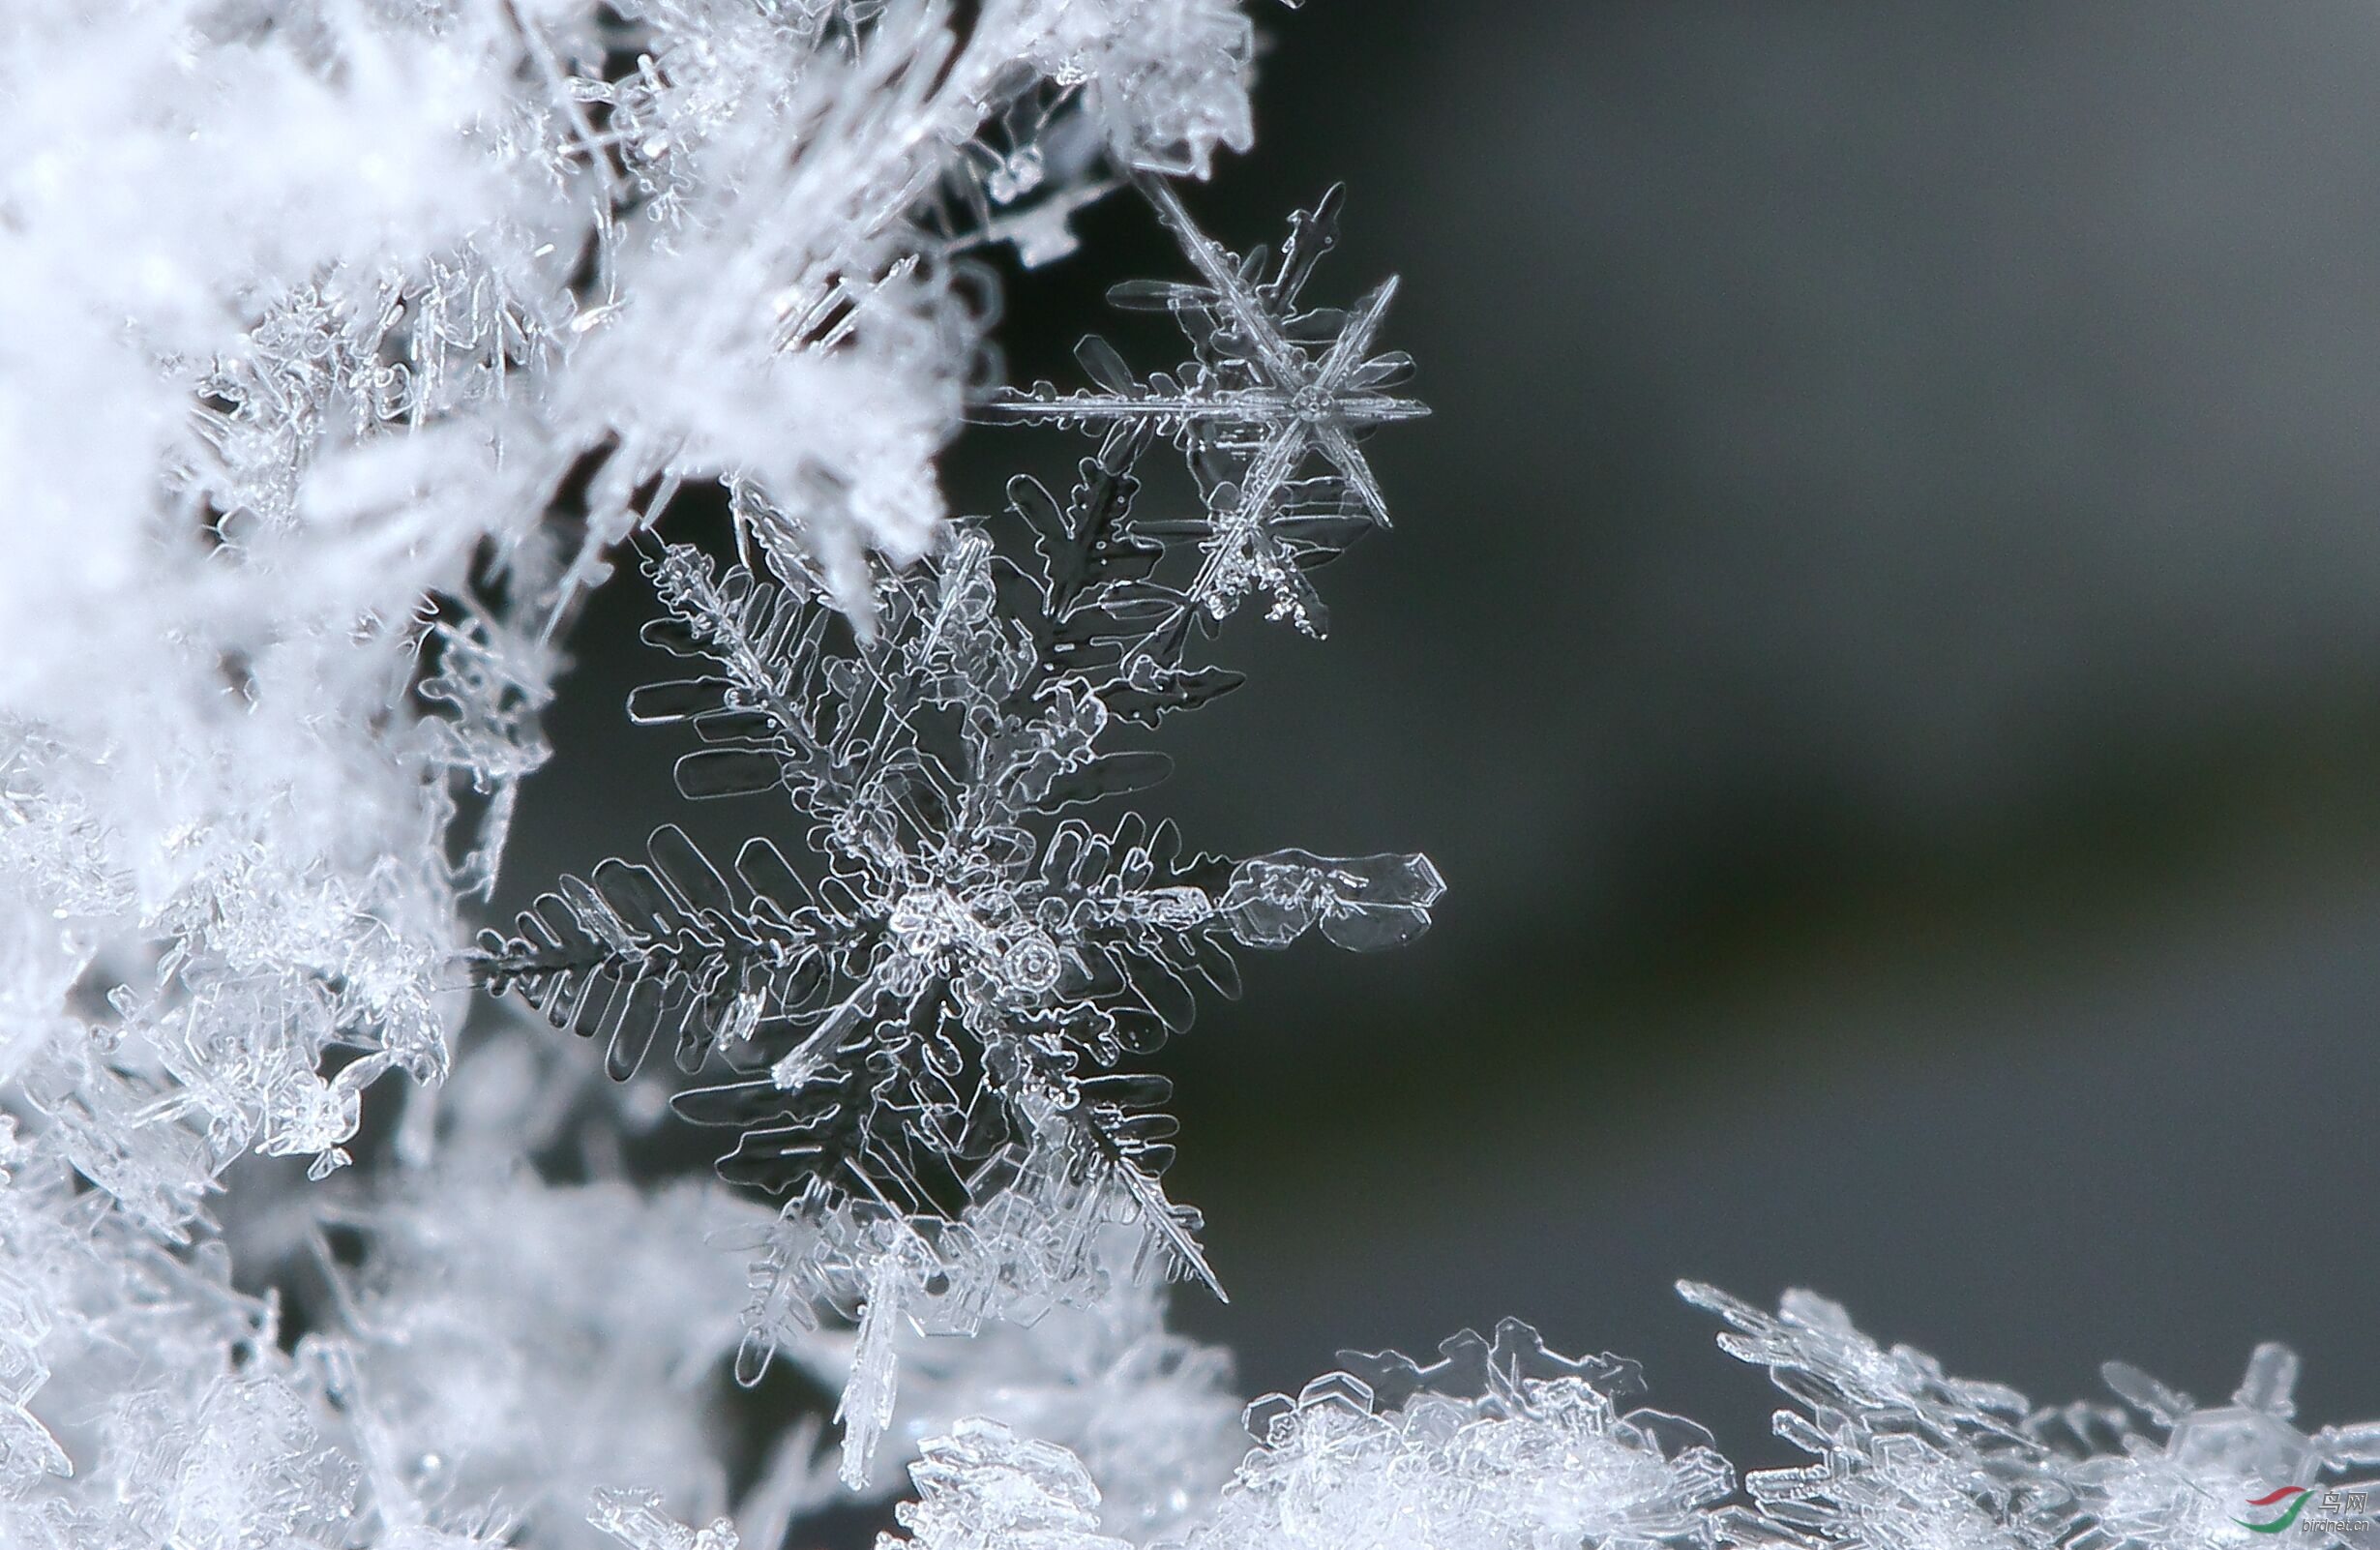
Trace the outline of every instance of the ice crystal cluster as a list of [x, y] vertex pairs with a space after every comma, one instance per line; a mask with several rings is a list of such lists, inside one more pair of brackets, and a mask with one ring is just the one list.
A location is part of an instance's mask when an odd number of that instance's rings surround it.
[[[0, 654], [0, 1550], [461, 1550], [500, 1545], [715, 1550], [815, 1542], [811, 1517], [908, 1488], [884, 1550], [1604, 1550], [1774, 1544], [1866, 1550], [2199, 1550], [2274, 1534], [2370, 1550], [2352, 1474], [2380, 1458], [2380, 1426], [2297, 1430], [2288, 1354], [2265, 1347], [2231, 1404], [2206, 1408], [2127, 1368], [2108, 1369], [2120, 1405], [2045, 1410], [1862, 1338], [1831, 1304], [1795, 1293], [1776, 1316], [1688, 1287], [1792, 1400], [1777, 1428], [1812, 1464], [1738, 1475], [1699, 1427], [1640, 1406], [1631, 1363], [1556, 1356], [1520, 1324], [1449, 1341], [1432, 1364], [1383, 1355], [1240, 1413], [1224, 1356], [1166, 1329], [1169, 1280], [1220, 1289], [1195, 1209], [1166, 1193], [1173, 1126], [1154, 1053], [1256, 948], [1395, 946], [1426, 927], [1441, 879], [1418, 854], [1209, 856], [1125, 804], [1167, 773], [1146, 730], [1239, 685], [1212, 642], [1241, 614], [1324, 633], [1313, 573], [1388, 517], [1362, 439], [1423, 411], [1380, 338], [1393, 283], [1334, 306], [1311, 283], [1337, 235], [1338, 194], [1294, 217], [1277, 252], [1229, 250], [1194, 223], [1180, 189], [1247, 142], [1255, 21], [1230, 0], [17, 0], [0, 9], [0, 448], [13, 476]], [[509, 822], [585, 597], [625, 562], [642, 567], [662, 607], [629, 719], [678, 737], [685, 798], [743, 797], [751, 839], [716, 858], [672, 821], [504, 924], [488, 920]], [[1141, 202], [1179, 247], [1178, 271], [1112, 293], [1180, 330], [1179, 355], [1146, 369], [1086, 338], [1079, 385], [1004, 385], [992, 335], [999, 265], [1063, 258], [1073, 211], [1109, 194]], [[1015, 479], [998, 512], [945, 512], [936, 457], [965, 422], [1088, 433], [1071, 480]], [[658, 1177], [639, 1148], [682, 1121], [727, 1131], [719, 1180]]]

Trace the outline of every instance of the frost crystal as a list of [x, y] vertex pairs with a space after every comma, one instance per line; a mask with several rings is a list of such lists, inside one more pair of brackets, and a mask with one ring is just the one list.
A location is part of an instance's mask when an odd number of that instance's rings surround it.
[[729, 1520], [720, 1517], [699, 1531], [663, 1516], [656, 1493], [600, 1488], [592, 1497], [587, 1521], [633, 1550], [738, 1550], [740, 1539]]
[[[2287, 1507], [2258, 1505], [2306, 1495], [2324, 1474], [2380, 1463], [2380, 1422], [2304, 1435], [2290, 1424], [2297, 1357], [2278, 1345], [2260, 1346], [2231, 1405], [2207, 1410], [2121, 1362], [2107, 1366], [2108, 1385], [2166, 1438], [2160, 1445], [2124, 1410], [2083, 1405], [2038, 1411], [2012, 1388], [1948, 1377], [1932, 1357], [1901, 1346], [1885, 1351], [1855, 1328], [1842, 1307], [1804, 1292], [1790, 1293], [1774, 1317], [1700, 1284], [1681, 1283], [1683, 1296], [1728, 1321], [1720, 1345], [1738, 1358], [1767, 1367], [1798, 1408], [1777, 1413], [1777, 1434], [1817, 1460], [1806, 1467], [1752, 1472], [1744, 1480], [1759, 1516], [1738, 1527], [1739, 1542], [1917, 1550], [2194, 1550], [2261, 1543]], [[2361, 1509], [2303, 1519], [2301, 1542], [2366, 1549], [2380, 1543], [2373, 1518]], [[2341, 1486], [2330, 1494], [2365, 1503], [2367, 1486]]]
[[1554, 1544], [1646, 1550], [1714, 1543], [1711, 1507], [1733, 1490], [1733, 1473], [1698, 1426], [1657, 1412], [1621, 1408], [1643, 1386], [1636, 1365], [1606, 1356], [1572, 1361], [1548, 1352], [1528, 1326], [1506, 1320], [1491, 1344], [1469, 1330], [1443, 1343], [1441, 1360], [1425, 1367], [1394, 1354], [1354, 1360], [1369, 1377], [1341, 1372], [1319, 1380], [1294, 1397], [1274, 1395], [1250, 1407], [1247, 1424], [1259, 1441], [1208, 1522], [1190, 1535], [1187, 1550], [1421, 1550], [1457, 1545], [1486, 1550], [1531, 1550]]
[[[1727, 1320], [1724, 1349], [1770, 1371], [1793, 1406], [1777, 1413], [1776, 1431], [1817, 1462], [1737, 1476], [1700, 1426], [1625, 1403], [1644, 1386], [1635, 1364], [1607, 1355], [1574, 1361], [1549, 1353], [1528, 1326], [1507, 1320], [1491, 1342], [1466, 1330], [1428, 1366], [1396, 1355], [1345, 1356], [1350, 1368], [1248, 1408], [1256, 1446], [1178, 1542], [1186, 1550], [2200, 1550], [2276, 1541], [2372, 1550], [2375, 1482], [2321, 1484], [2322, 1476], [2375, 1463], [2380, 1423], [2302, 1433], [2289, 1423], [2295, 1358], [2280, 1346], [2260, 1346], [2229, 1405], [2205, 1409], [2126, 1366], [2110, 1365], [2109, 1382], [2162, 1441], [2119, 1408], [2083, 1404], [2038, 1411], [2010, 1388], [1949, 1377], [1923, 1353], [1876, 1345], [1828, 1300], [1796, 1291], [1773, 1315], [1691, 1282], [1683, 1295]], [[1034, 1534], [1087, 1534], [1097, 1479], [1073, 1455], [1020, 1442], [1008, 1429], [971, 1425], [926, 1446], [915, 1475], [920, 1504], [902, 1512], [920, 1550], [1055, 1544], [1111, 1550], [1115, 1537], [1036, 1539]]]
[[878, 1540], [880, 1550], [1133, 1550], [1126, 1541], [1098, 1533], [1098, 1491], [1075, 1455], [1050, 1444], [1018, 1439], [1007, 1427], [984, 1419], [963, 1421], [952, 1435], [926, 1443], [921, 1459], [911, 1467], [919, 1500], [897, 1508], [900, 1523], [914, 1536], [907, 1542], [886, 1535]]

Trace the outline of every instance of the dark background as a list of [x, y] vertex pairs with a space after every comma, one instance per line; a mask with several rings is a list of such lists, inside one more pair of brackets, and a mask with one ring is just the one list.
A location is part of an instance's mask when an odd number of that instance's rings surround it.
[[[1213, 850], [1428, 850], [1451, 884], [1435, 931], [1413, 949], [1361, 961], [1316, 944], [1248, 963], [1249, 993], [1164, 1053], [1186, 1130], [1170, 1188], [1203, 1207], [1231, 1306], [1181, 1297], [1186, 1325], [1237, 1350], [1247, 1391], [1299, 1385], [1347, 1347], [1426, 1350], [1457, 1327], [1522, 1314], [1562, 1350], [1611, 1348], [1646, 1361], [1657, 1401], [1711, 1422], [1740, 1460], [1774, 1461], [1765, 1385], [1724, 1358], [1668, 1283], [1698, 1276], [1760, 1301], [1800, 1284], [1844, 1299], [1868, 1330], [2053, 1401], [2096, 1391], [2100, 1360], [2123, 1356], [2207, 1399], [2227, 1394], [2257, 1339], [2297, 1345], [2308, 1425], [2380, 1414], [2374, 1080], [2380, 1071], [2380, 15], [2365, 5], [1487, 3], [1336, 0], [1264, 13], [1258, 148], [1187, 196], [1219, 238], [1245, 249], [1335, 179], [1351, 185], [1345, 238], [1313, 293], [1341, 301], [1391, 271], [1406, 282], [1384, 342], [1418, 355], [1434, 418], [1370, 443], [1399, 525], [1320, 577], [1335, 628], [1322, 645], [1243, 617], [1221, 653], [1254, 681], [1171, 733], [1183, 772], [1146, 802]], [[643, 673], [633, 576], [598, 600], [550, 727], [559, 755], [525, 793], [506, 896], [621, 850], [682, 810], [667, 781], [677, 739], [625, 728], [618, 698]], [[1183, 273], [1145, 211], [1120, 199], [1084, 218], [1085, 254], [1012, 284], [1003, 337], [1015, 375], [1056, 374], [1114, 279]], [[987, 511], [1009, 470], [1064, 479], [1079, 438], [973, 432], [949, 464], [954, 503]], [[785, 822], [760, 803], [721, 815], [729, 828]]]

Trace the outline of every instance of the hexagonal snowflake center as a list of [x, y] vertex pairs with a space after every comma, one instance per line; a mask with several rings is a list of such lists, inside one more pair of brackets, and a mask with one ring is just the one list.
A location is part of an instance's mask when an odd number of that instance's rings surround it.
[[970, 911], [942, 889], [917, 889], [898, 899], [887, 918], [887, 928], [898, 950], [915, 959], [937, 961], [955, 946], [964, 945], [981, 952], [989, 947], [992, 934]]
[[903, 896], [888, 914], [887, 927], [898, 952], [922, 965], [941, 965], [953, 954], [963, 954], [1003, 985], [1037, 997], [1056, 987], [1064, 969], [1064, 956], [1057, 942], [1045, 930], [1022, 921], [1003, 927], [995, 926], [945, 890], [920, 888]]

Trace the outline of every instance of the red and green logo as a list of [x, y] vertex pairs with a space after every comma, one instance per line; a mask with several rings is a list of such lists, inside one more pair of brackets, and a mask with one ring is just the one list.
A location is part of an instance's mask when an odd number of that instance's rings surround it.
[[2306, 1487], [2287, 1486], [2251, 1500], [2246, 1505], [2252, 1507], [2270, 1508], [2286, 1500], [2289, 1505], [2278, 1515], [2261, 1523], [2234, 1517], [2234, 1522], [2252, 1532], [2260, 1534], [2278, 1534], [2290, 1528], [2311, 1496]]

